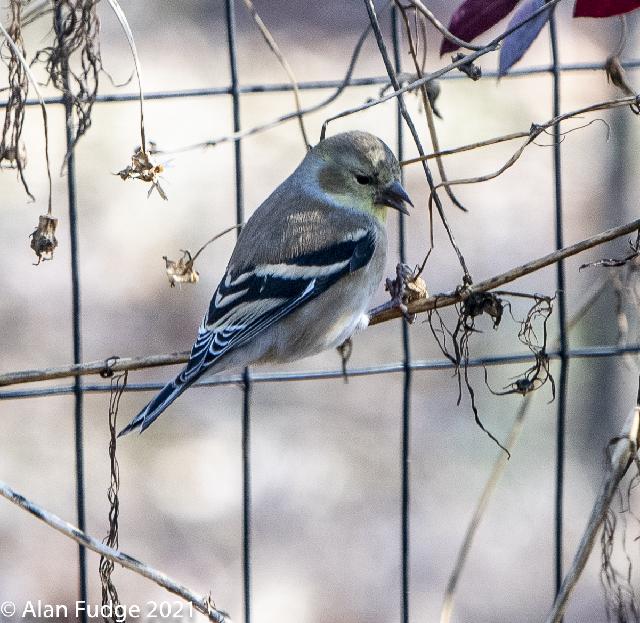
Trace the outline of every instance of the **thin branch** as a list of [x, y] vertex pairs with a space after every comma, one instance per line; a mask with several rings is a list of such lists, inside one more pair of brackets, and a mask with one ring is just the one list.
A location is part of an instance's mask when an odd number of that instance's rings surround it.
[[54, 8], [52, 0], [39, 0], [36, 2], [31, 2], [25, 11], [23, 16], [22, 23], [23, 28], [28, 26], [44, 15], [53, 11]]
[[[541, 134], [555, 125], [570, 118], [578, 116], [588, 112], [593, 112], [637, 104], [637, 98], [635, 94], [624, 98], [618, 98], [589, 105], [576, 110], [564, 113], [541, 124], [533, 124], [528, 131], [517, 132], [472, 143], [458, 147], [401, 161], [401, 166], [406, 166], [434, 158], [452, 155], [488, 146], [521, 138], [527, 138], [525, 146], [534, 140]], [[454, 181], [448, 184], [462, 183]], [[521, 152], [521, 147], [516, 153]]]
[[306, 149], [310, 146], [304, 123], [300, 94], [297, 81], [289, 64], [279, 48], [271, 33], [258, 13], [252, 1], [253, 0], [243, 0], [244, 3], [254, 20], [263, 37], [285, 71], [292, 85], [300, 130]]
[[19, 61], [33, 86], [40, 104], [43, 120], [45, 144], [45, 157], [48, 181], [48, 188], [49, 192], [48, 203], [48, 209], [47, 214], [50, 216], [52, 212], [52, 181], [50, 169], [48, 130], [48, 121], [46, 105], [38, 87], [38, 83], [33, 74], [26, 60], [5, 29], [0, 21], [0, 30], [12, 51], [14, 55]]
[[572, 593], [582, 573], [593, 548], [596, 538], [620, 483], [638, 452], [640, 421], [640, 407], [636, 406], [627, 418], [620, 435], [610, 441], [609, 463], [607, 473], [595, 502], [589, 519], [573, 561], [572, 565], [564, 579], [559, 593], [547, 618], [547, 623], [557, 623], [561, 621]]
[[424, 159], [428, 160], [441, 157], [474, 150], [478, 148], [522, 138], [530, 137], [530, 131], [526, 132], [517, 132], [481, 141], [446, 150], [438, 151], [433, 153], [404, 160], [400, 162], [402, 167], [417, 163]]
[[[420, 92], [429, 132], [433, 148], [436, 153], [440, 151], [439, 143], [435, 125], [433, 108], [427, 93], [426, 85], [420, 86]], [[417, 57], [418, 52], [411, 33], [411, 29], [406, 7], [402, 4], [401, 0], [396, 0], [396, 5], [400, 11], [405, 25], [405, 30], [409, 46], [409, 51], [413, 62], [417, 77], [421, 78], [424, 73]], [[441, 179], [444, 184], [445, 190], [450, 199], [455, 206], [465, 211], [467, 210], [459, 201], [448, 184], [445, 184], [448, 180], [442, 160], [439, 156], [435, 156], [439, 173]]]
[[180, 364], [187, 363], [189, 356], [189, 351], [137, 357], [113, 357], [108, 359], [51, 368], [29, 370], [18, 372], [11, 372], [0, 376], [0, 387], [20, 383], [24, 383], [88, 375], [106, 375], [127, 370], [143, 369], [147, 368]]
[[[353, 75], [362, 48], [371, 30], [370, 23], [362, 33], [355, 46], [346, 72], [342, 82], [328, 97], [318, 103], [303, 109], [287, 113], [271, 121], [217, 138], [183, 147], [166, 150], [155, 150], [154, 153], [165, 154], [175, 154], [193, 150], [214, 147], [225, 142], [234, 142], [246, 137], [271, 129], [291, 120], [323, 109], [337, 99], [344, 91], [349, 84]], [[388, 0], [381, 10], [386, 11], [392, 4], [394, 0]]]
[[[493, 179], [499, 176], [515, 164], [526, 148], [536, 140], [541, 134], [545, 133], [552, 127], [570, 118], [589, 112], [614, 108], [630, 105], [635, 105], [637, 101], [636, 95], [620, 99], [609, 100], [584, 107], [575, 111], [564, 113], [540, 125], [533, 123], [528, 133], [511, 134], [470, 146], [465, 146], [449, 152], [449, 154], [472, 149], [479, 147], [501, 142], [522, 136], [528, 137], [511, 157], [496, 171], [480, 176], [444, 181], [437, 185], [436, 189], [443, 186], [448, 186], [479, 183]], [[418, 162], [428, 158], [425, 156], [420, 158], [414, 158], [411, 162]], [[599, 120], [595, 119], [590, 122], [576, 129], [581, 129]]]
[[[426, 312], [430, 310], [456, 304], [465, 300], [474, 292], [483, 292], [491, 290], [548, 266], [558, 261], [640, 229], [640, 218], [628, 224], [611, 229], [512, 269], [470, 287], [409, 302], [406, 306], [409, 314]], [[0, 387], [16, 384], [95, 374], [109, 374], [115, 372], [186, 363], [189, 356], [189, 351], [177, 353], [126, 358], [114, 357], [110, 359], [50, 368], [11, 372], [0, 375]], [[390, 303], [386, 303], [370, 311], [370, 326], [403, 316], [402, 310]]]
[[223, 236], [232, 231], [239, 229], [243, 227], [245, 223], [240, 223], [227, 228], [215, 235], [202, 245], [198, 250], [192, 257], [192, 261], [194, 262], [206, 247]]
[[125, 15], [118, 1], [119, 0], [108, 0], [108, 1], [118, 20], [125, 34], [131, 50], [134, 62], [135, 70], [138, 82], [139, 92], [140, 116], [141, 149], [143, 154], [146, 153], [146, 142], [144, 120], [144, 96], [142, 84], [142, 72], [141, 63], [138, 55], [134, 37]]
[[[470, 287], [460, 288], [456, 291], [432, 296], [412, 302], [407, 305], [407, 310], [409, 314], [421, 313], [434, 309], [452, 305], [465, 300], [473, 293], [484, 292], [491, 290], [567, 258], [599, 245], [640, 229], [640, 218], [627, 224], [610, 229], [572, 245], [556, 251], [478, 283]], [[370, 311], [370, 326], [402, 316], [402, 311], [388, 301]], [[2, 377], [0, 377], [0, 387], [2, 384]]]
[[[463, 271], [463, 280], [466, 285], [471, 284], [472, 280], [462, 253], [457, 244], [449, 224], [440, 199], [436, 192], [431, 172], [426, 161], [422, 161], [423, 170], [442, 223], [452, 246], [457, 256]], [[392, 63], [386, 47], [374, 5], [372, 0], [364, 0], [367, 11], [386, 70], [396, 94], [400, 92], [400, 86]], [[401, 114], [407, 125], [412, 135], [417, 149], [420, 155], [425, 155], [417, 130], [406, 108], [403, 97], [399, 93], [398, 103]], [[326, 121], [323, 127], [323, 132], [326, 127]]]
[[16, 492], [0, 480], [0, 495], [42, 521], [62, 534], [93, 551], [150, 580], [172, 593], [189, 602], [200, 612], [215, 623], [231, 623], [229, 616], [225, 613], [215, 608], [210, 597], [204, 597], [196, 594], [185, 586], [177, 583], [169, 577], [140, 561], [120, 551], [107, 546], [100, 541], [81, 531], [76, 527], [32, 502]]
[[422, 0], [409, 0], [410, 3], [448, 40], [460, 47], [475, 51], [484, 49], [482, 45], [474, 45], [459, 38], [449, 31], [421, 1]]
[[407, 92], [412, 91], [424, 84], [460, 67], [468, 65], [484, 55], [499, 49], [501, 41], [533, 19], [541, 13], [558, 4], [562, 0], [550, 0], [520, 23], [514, 25], [495, 38], [481, 49], [461, 57], [442, 68], [410, 83], [401, 88], [396, 89], [387, 95], [383, 95], [376, 99], [367, 101], [366, 103], [341, 112], [325, 121], [322, 128], [321, 137], [325, 136], [327, 126], [331, 121], [360, 112], [400, 96]]

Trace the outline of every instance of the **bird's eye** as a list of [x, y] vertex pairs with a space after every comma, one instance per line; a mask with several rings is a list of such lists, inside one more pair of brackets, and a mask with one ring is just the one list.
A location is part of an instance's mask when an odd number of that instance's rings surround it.
[[369, 176], [365, 175], [356, 175], [356, 179], [359, 184], [364, 185], [368, 185], [373, 183], [373, 178]]

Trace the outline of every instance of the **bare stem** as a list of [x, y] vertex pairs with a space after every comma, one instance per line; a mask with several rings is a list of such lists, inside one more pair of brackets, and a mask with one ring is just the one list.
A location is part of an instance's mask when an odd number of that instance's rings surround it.
[[[432, 175], [426, 161], [422, 161], [423, 170], [442, 223], [463, 270], [465, 283], [470, 284], [471, 278], [461, 251], [457, 244], [439, 197], [435, 191], [436, 186], [433, 181]], [[400, 86], [383, 38], [375, 8], [372, 0], [365, 0], [365, 4], [382, 58], [391, 83], [396, 93], [400, 92]], [[425, 155], [416, 127], [405, 106], [403, 97], [399, 93], [398, 102], [401, 113], [413, 137], [417, 149], [420, 155]]]
[[125, 34], [132, 53], [136, 74], [138, 81], [139, 93], [140, 115], [141, 149], [143, 153], [146, 153], [146, 143], [144, 119], [144, 96], [142, 84], [142, 71], [141, 64], [132, 32], [127, 19], [118, 1], [119, 0], [108, 0], [108, 1], [118, 20]]
[[334, 120], [360, 112], [400, 96], [407, 92], [412, 91], [424, 84], [458, 68], [473, 62], [485, 54], [495, 51], [500, 48], [500, 42], [512, 33], [520, 28], [543, 12], [557, 4], [562, 0], [550, 0], [520, 23], [509, 28], [494, 39], [481, 49], [462, 56], [457, 60], [436, 71], [426, 75], [400, 88], [393, 86], [395, 90], [374, 100], [370, 100], [363, 104], [341, 112], [329, 118], [324, 122], [321, 136], [325, 135], [327, 125]]
[[52, 180], [50, 168], [48, 130], [48, 121], [46, 105], [38, 87], [38, 83], [33, 74], [28, 63], [0, 21], [0, 31], [4, 37], [15, 56], [23, 67], [35, 91], [40, 104], [43, 120], [45, 144], [45, 157], [48, 182], [48, 188], [49, 192], [48, 201], [48, 209], [47, 214], [51, 216], [52, 210]]
[[308, 138], [305, 128], [300, 95], [298, 84], [291, 68], [272, 35], [258, 13], [252, 1], [253, 0], [243, 0], [245, 5], [249, 11], [267, 44], [270, 48], [287, 74], [292, 86], [297, 111], [297, 115], [301, 133], [306, 149], [308, 149], [310, 144]]
[[529, 136], [531, 132], [518, 132], [472, 143], [455, 148], [439, 151], [433, 153], [404, 160], [400, 163], [403, 167], [420, 162], [420, 161], [452, 155], [499, 143], [521, 138], [525, 138]]
[[[438, 153], [440, 150], [432, 106], [427, 93], [426, 85], [422, 85], [420, 88], [421, 99], [434, 152]], [[407, 13], [407, 8], [402, 4], [401, 0], [396, 0], [396, 4], [402, 15], [409, 46], [409, 50], [413, 63], [417, 78], [423, 77], [423, 71], [417, 57], [417, 48], [414, 42]], [[454, 194], [447, 181], [447, 177], [443, 162], [440, 156], [436, 155], [436, 161], [440, 177], [446, 192], [453, 204], [464, 211], [467, 211]], [[425, 157], [420, 156], [421, 160]]]
[[[371, 26], [369, 23], [359, 38], [353, 50], [348, 67], [342, 82], [333, 93], [325, 99], [318, 103], [303, 109], [290, 112], [268, 122], [213, 139], [183, 147], [159, 151], [155, 153], [170, 154], [181, 153], [192, 150], [213, 147], [226, 142], [234, 142], [246, 137], [271, 129], [291, 120], [320, 110], [335, 101], [344, 91], [350, 82], [363, 45], [371, 31]], [[394, 0], [388, 0], [381, 10], [386, 12]]]
[[[526, 137], [526, 139], [508, 160], [496, 171], [480, 176], [444, 181], [437, 185], [436, 189], [442, 186], [448, 186], [478, 183], [496, 178], [516, 163], [526, 148], [536, 140], [539, 136], [555, 126], [568, 119], [590, 112], [615, 108], [623, 106], [633, 105], [637, 104], [637, 95], [610, 100], [586, 106], [576, 110], [559, 115], [541, 124], [533, 124], [528, 132], [514, 133], [465, 146], [437, 154], [418, 157], [407, 161], [403, 161], [402, 165], [407, 165], [441, 155], [449, 155], [514, 139]], [[590, 125], [599, 119], [595, 119], [580, 128]]]
[[[417, 300], [407, 305], [408, 313], [422, 313], [437, 308], [453, 305], [466, 299], [472, 293], [492, 290], [526, 275], [537, 271], [558, 261], [640, 229], [640, 219], [625, 225], [610, 229], [565, 248], [519, 266], [470, 287]], [[127, 358], [114, 358], [108, 361], [103, 360], [50, 368], [11, 372], [0, 375], [0, 387], [16, 384], [95, 374], [116, 372], [185, 363], [188, 359], [189, 351], [185, 352]], [[378, 324], [402, 316], [402, 311], [389, 302], [369, 311], [370, 325]]]
[[[468, 288], [460, 288], [453, 292], [436, 295], [414, 301], [407, 305], [407, 311], [411, 314], [421, 313], [434, 309], [452, 305], [465, 300], [472, 294], [492, 290], [526, 275], [537, 271], [561, 260], [640, 229], [640, 218], [627, 224], [610, 229], [572, 245], [556, 251], [478, 283]], [[402, 311], [390, 301], [370, 311], [370, 325], [377, 324], [403, 315]], [[0, 387], [2, 384], [2, 377], [0, 377]]]
[[100, 541], [81, 531], [76, 527], [32, 502], [16, 492], [0, 480], [0, 495], [42, 521], [62, 534], [93, 551], [150, 580], [174, 594], [189, 602], [200, 612], [215, 623], [231, 623], [230, 619], [227, 614], [215, 608], [212, 604], [210, 597], [199, 596], [186, 587], [174, 581], [163, 573], [132, 557], [120, 551], [107, 546]]
[[449, 31], [422, 2], [421, 0], [408, 0], [412, 5], [448, 40], [460, 47], [475, 51], [483, 49], [483, 46], [479, 45], [474, 45], [459, 38]]
[[240, 223], [225, 229], [214, 236], [201, 246], [198, 251], [191, 257], [193, 263], [201, 253], [207, 246], [223, 236], [228, 233], [235, 230], [242, 228], [244, 225], [244, 223]]

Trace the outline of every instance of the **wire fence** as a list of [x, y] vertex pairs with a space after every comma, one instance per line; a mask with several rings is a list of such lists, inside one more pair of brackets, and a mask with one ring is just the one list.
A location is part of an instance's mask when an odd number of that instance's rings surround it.
[[[556, 593], [560, 587], [563, 576], [563, 533], [568, 375], [570, 361], [579, 358], [617, 357], [640, 352], [640, 345], [570, 348], [567, 335], [566, 281], [564, 260], [557, 262], [556, 283], [559, 326], [559, 347], [548, 352], [549, 358], [558, 360], [560, 373], [556, 396], [556, 439], [554, 537], [554, 574]], [[410, 554], [411, 480], [410, 465], [412, 377], [415, 372], [451, 369], [455, 366], [449, 359], [417, 360], [412, 357], [407, 322], [402, 320], [398, 337], [402, 345], [402, 362], [346, 370], [348, 376], [401, 374], [403, 378], [401, 433], [401, 499], [398, 543], [401, 553], [401, 622], [408, 623], [410, 619]], [[244, 621], [250, 623], [252, 598], [251, 427], [251, 394], [253, 384], [340, 378], [346, 373], [339, 369], [313, 372], [261, 373], [245, 369], [242, 373], [197, 383], [196, 388], [240, 383], [242, 390], [242, 541]], [[232, 111], [233, 133], [241, 130], [240, 115], [243, 96], [254, 93], [290, 92], [293, 88], [291, 84], [242, 84], [237, 61], [238, 35], [236, 27], [236, 9], [234, 0], [225, 0], [227, 46], [231, 80], [229, 86], [178, 91], [162, 91], [145, 93], [146, 100], [203, 97], [228, 97]], [[66, 97], [44, 98], [48, 105], [64, 106], [66, 139], [69, 151], [67, 183], [67, 191], [71, 252], [73, 360], [77, 365], [83, 361], [81, 316], [82, 292], [79, 268], [77, 191], [75, 171], [72, 106]], [[83, 437], [83, 397], [88, 393], [111, 392], [109, 383], [85, 383], [78, 374], [71, 385], [29, 389], [0, 390], [0, 400], [22, 399], [67, 394], [74, 394], [75, 430], [74, 435], [77, 526], [85, 531], [85, 491]], [[551, 65], [512, 70], [505, 79], [516, 79], [537, 74], [550, 75], [553, 86], [553, 116], [559, 116], [561, 109], [561, 74], [568, 72], [584, 72], [603, 69], [603, 65], [596, 63], [561, 64], [558, 55], [558, 37], [554, 16], [550, 23]], [[553, 129], [553, 169], [555, 212], [555, 245], [558, 250], [563, 247], [562, 152], [560, 129], [557, 123]], [[245, 219], [242, 139], [234, 142], [235, 202], [236, 221], [241, 224]], [[504, 365], [531, 360], [531, 354], [515, 353], [472, 359], [468, 362], [469, 367]], [[394, 63], [397, 71], [401, 71], [401, 42], [399, 14], [395, 7], [391, 14], [391, 27]], [[88, 603], [85, 548], [80, 544], [78, 554], [79, 599]], [[303, 90], [318, 90], [341, 87], [342, 80], [300, 82], [297, 86]], [[396, 150], [399, 160], [403, 158], [405, 135], [404, 122], [398, 105]], [[135, 93], [96, 96], [96, 103], [101, 104], [133, 101], [139, 98]], [[404, 218], [400, 213], [397, 245], [401, 262], [406, 262], [406, 236]], [[387, 84], [388, 77], [350, 79], [347, 88]], [[161, 389], [161, 383], [128, 383], [124, 392], [145, 392]], [[464, 75], [449, 73], [441, 78], [447, 80], [465, 79]], [[626, 68], [640, 68], [640, 59], [623, 63]], [[485, 77], [496, 76], [495, 72], [484, 72]], [[84, 611], [82, 621], [86, 623], [88, 617]]]

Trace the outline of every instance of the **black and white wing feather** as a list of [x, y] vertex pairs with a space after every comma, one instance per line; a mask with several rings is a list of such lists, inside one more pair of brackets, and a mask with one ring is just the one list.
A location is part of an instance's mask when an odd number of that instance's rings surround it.
[[239, 348], [294, 311], [320, 295], [346, 275], [366, 266], [373, 256], [376, 240], [375, 232], [360, 228], [349, 238], [317, 250], [275, 263], [267, 263], [249, 267], [236, 274], [228, 270], [212, 298], [209, 309], [201, 325], [188, 362], [184, 370], [156, 396], [120, 434], [125, 434], [137, 428], [142, 432], [188, 387], [228, 353]]

